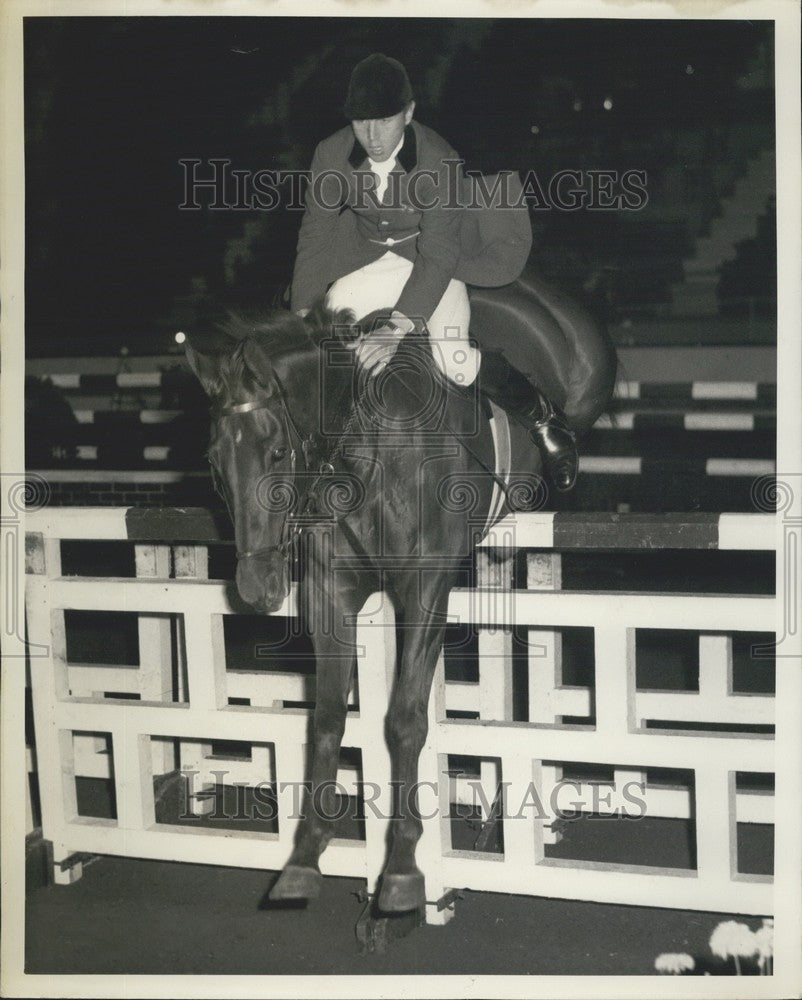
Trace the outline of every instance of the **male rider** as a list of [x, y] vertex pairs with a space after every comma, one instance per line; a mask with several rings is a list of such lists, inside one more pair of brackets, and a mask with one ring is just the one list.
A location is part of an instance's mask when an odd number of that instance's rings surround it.
[[481, 389], [527, 428], [542, 454], [545, 468], [558, 490], [568, 490], [575, 484], [578, 462], [574, 438], [561, 411], [499, 353], [481, 353], [469, 338], [470, 304], [466, 283], [499, 286], [516, 280], [524, 265], [532, 242], [528, 209], [482, 207], [478, 213], [465, 208], [466, 182], [458, 155], [440, 135], [413, 119], [415, 104], [407, 73], [400, 61], [374, 53], [355, 65], [343, 111], [351, 123], [324, 140], [315, 149], [300, 232], [291, 293], [291, 307], [302, 314], [323, 294], [330, 309], [352, 309], [357, 319], [387, 306], [393, 310], [385, 324], [360, 339], [355, 346], [359, 365], [374, 375], [389, 362], [403, 337], [414, 329], [428, 332], [435, 362], [444, 374], [458, 384], [469, 385], [478, 377]]

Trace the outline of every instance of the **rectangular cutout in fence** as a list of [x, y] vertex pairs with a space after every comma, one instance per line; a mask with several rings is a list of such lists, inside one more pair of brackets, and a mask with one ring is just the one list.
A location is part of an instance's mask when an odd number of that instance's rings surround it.
[[[275, 747], [272, 743], [246, 743], [238, 741], [215, 741], [181, 740], [179, 744], [181, 765], [177, 772], [153, 777], [157, 824], [195, 829], [237, 831], [242, 833], [275, 834], [280, 833], [280, 814], [290, 822], [298, 817], [305, 802], [305, 781], [277, 773]], [[312, 808], [319, 808], [334, 821], [335, 838], [364, 841], [365, 790], [360, 749], [343, 747], [340, 757], [340, 765], [332, 795], [319, 801], [313, 799]]]
[[449, 783], [449, 844], [451, 850], [495, 854], [502, 854], [504, 849], [504, 805], [500, 786], [501, 778], [501, 762], [499, 758], [483, 758], [467, 755], [448, 755], [446, 776]]
[[734, 776], [737, 799], [737, 873], [745, 875], [772, 876], [774, 871], [775, 778], [773, 774], [762, 772], [739, 772]]
[[[764, 690], [774, 679], [771, 665], [762, 672], [756, 662], [751, 673], [743, 661], [754, 646], [755, 636], [750, 640], [731, 632], [638, 629], [636, 647], [638, 691], [636, 698], [637, 724], [650, 730], [770, 735], [774, 727], [773, 699]], [[739, 664], [738, 673], [741, 681], [749, 689], [737, 691], [735, 684], [736, 657]], [[764, 676], [756, 683], [761, 671]]]
[[223, 616], [223, 623], [227, 668], [254, 671], [271, 671], [282, 670], [296, 673], [313, 674], [315, 670], [314, 652], [309, 638], [299, 627], [297, 619], [276, 615], [237, 614]]
[[68, 663], [87, 663], [124, 665], [135, 665], [139, 664], [138, 616], [133, 612], [80, 611], [67, 609], [63, 612], [65, 629], [67, 658]]
[[774, 694], [776, 679], [776, 662], [773, 655], [768, 655], [776, 638], [773, 633], [746, 632], [733, 635], [733, 657], [732, 688], [734, 693], [753, 694]]
[[636, 632], [636, 685], [639, 690], [680, 691], [698, 691], [699, 675], [698, 633], [679, 629], [648, 629], [638, 628]]
[[182, 739], [178, 741], [179, 767], [175, 774], [162, 779], [154, 776], [155, 787], [163, 789], [157, 801], [156, 820], [158, 824], [187, 824], [196, 828], [278, 833], [278, 812], [276, 802], [276, 783], [278, 779], [274, 744], [227, 740], [194, 740]]
[[63, 614], [67, 656], [67, 682], [72, 697], [85, 698], [121, 699], [175, 703], [186, 700], [186, 679], [181, 669], [178, 630], [179, 616], [163, 614], [139, 614], [135, 612], [94, 612], [65, 610]]
[[443, 650], [446, 682], [479, 683], [479, 663], [478, 630], [469, 624], [452, 624], [447, 626]]
[[225, 678], [228, 704], [246, 704], [252, 707], [283, 707], [310, 708], [314, 706], [316, 680], [314, 655], [308, 636], [299, 633], [296, 620], [279, 616], [237, 615], [224, 615], [223, 622], [226, 667]]
[[515, 630], [517, 641], [513, 648], [516, 657], [520, 657], [525, 674], [526, 704], [522, 711], [524, 721], [551, 726], [576, 725], [592, 727], [596, 724], [596, 662], [593, 628], [580, 626], [572, 627], [564, 626], [557, 628], [541, 627]]
[[118, 541], [63, 540], [61, 544], [62, 576], [79, 576], [99, 578], [106, 577], [134, 577], [136, 573], [134, 545], [128, 542]]
[[72, 757], [75, 789], [76, 812], [78, 816], [117, 820], [113, 747], [111, 734], [106, 732], [95, 732], [75, 731], [67, 735], [71, 742]]
[[774, 593], [775, 581], [775, 557], [773, 551], [689, 550], [658, 549], [618, 552], [583, 551], [562, 553], [562, 585], [565, 590], [600, 590], [629, 592], [690, 593], [741, 593], [744, 589], [744, 581], [749, 581], [749, 593]]
[[543, 800], [562, 836], [557, 843], [545, 845], [545, 857], [551, 860], [570, 861], [601, 865], [608, 864], [693, 871], [696, 867], [693, 823], [691, 812], [694, 790], [694, 772], [651, 768], [647, 771], [631, 767], [589, 765], [544, 761], [543, 772], [552, 779], [543, 783]]

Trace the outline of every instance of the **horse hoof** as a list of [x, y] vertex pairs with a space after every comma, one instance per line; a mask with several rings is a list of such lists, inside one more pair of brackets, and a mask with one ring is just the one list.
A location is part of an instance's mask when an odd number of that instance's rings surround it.
[[419, 871], [407, 874], [384, 874], [378, 900], [378, 906], [381, 911], [388, 912], [400, 912], [422, 908], [425, 904], [425, 884], [424, 875]]
[[322, 876], [320, 872], [314, 869], [295, 865], [287, 865], [268, 894], [271, 901], [315, 899], [319, 896], [322, 884]]

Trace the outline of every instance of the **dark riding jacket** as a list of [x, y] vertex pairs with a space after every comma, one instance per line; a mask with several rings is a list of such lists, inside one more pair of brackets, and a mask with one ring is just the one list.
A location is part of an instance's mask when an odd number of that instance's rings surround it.
[[[460, 157], [436, 132], [414, 121], [408, 125], [381, 203], [375, 196], [376, 179], [363, 148], [348, 125], [321, 142], [315, 150], [299, 236], [291, 297], [292, 310], [309, 307], [336, 279], [381, 258], [389, 249], [411, 261], [414, 266], [397, 303], [387, 303], [412, 319], [429, 320], [452, 278], [487, 287], [510, 283], [521, 273], [531, 247], [531, 227], [526, 204], [520, 198], [521, 184], [516, 174], [504, 174], [507, 191], [492, 200], [472, 197], [477, 179], [464, 177]], [[497, 178], [484, 178], [481, 190], [492, 191]], [[502, 201], [521, 201], [516, 208], [502, 207]]]

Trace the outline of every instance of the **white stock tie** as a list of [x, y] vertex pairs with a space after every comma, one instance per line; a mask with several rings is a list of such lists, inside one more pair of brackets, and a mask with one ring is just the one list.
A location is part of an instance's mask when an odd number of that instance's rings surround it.
[[389, 175], [396, 163], [394, 155], [387, 160], [382, 162], [369, 161], [372, 171], [377, 178], [377, 186], [375, 192], [378, 201], [381, 202], [387, 189]]

